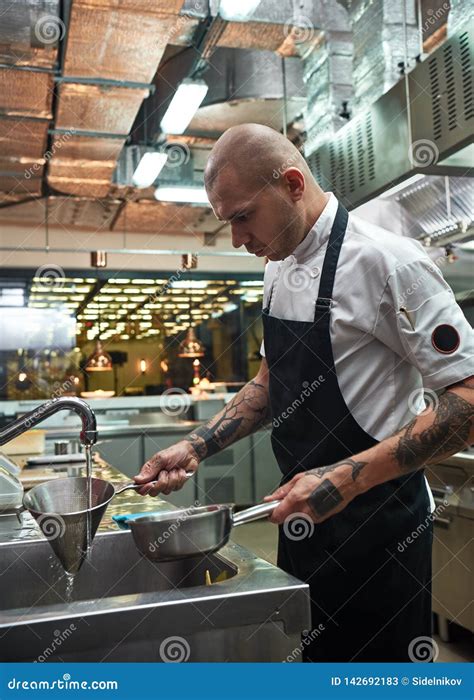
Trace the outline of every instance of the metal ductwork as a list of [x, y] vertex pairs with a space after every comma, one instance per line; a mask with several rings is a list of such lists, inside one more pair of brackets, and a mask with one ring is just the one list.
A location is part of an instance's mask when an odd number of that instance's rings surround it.
[[306, 91], [303, 83], [301, 61], [296, 58], [285, 59], [285, 74], [282, 67], [282, 59], [273, 52], [238, 49], [218, 48], [213, 54], [209, 68], [203, 77], [209, 85], [209, 90], [201, 108], [197, 111], [188, 128], [188, 133], [213, 137], [217, 137], [231, 126], [245, 122], [255, 122], [265, 124], [279, 130], [285, 127], [301, 115], [306, 103]]
[[417, 174], [467, 176], [472, 165], [469, 151], [464, 149], [473, 139], [474, 110], [473, 59], [473, 28], [465, 25], [420, 64], [361, 114], [354, 118], [329, 141], [320, 146], [308, 159], [312, 172], [324, 188], [331, 189], [350, 210], [369, 200], [397, 184]]

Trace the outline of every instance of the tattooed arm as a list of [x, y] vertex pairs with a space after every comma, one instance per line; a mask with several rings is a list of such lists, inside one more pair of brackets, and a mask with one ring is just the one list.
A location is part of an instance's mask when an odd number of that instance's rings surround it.
[[284, 499], [283, 503], [273, 512], [272, 521], [280, 523], [293, 512], [305, 513], [317, 523], [340, 511], [356, 496], [382, 483], [437, 462], [463, 449], [474, 442], [474, 376], [451, 386], [440, 396], [437, 406], [426, 410], [415, 418], [399, 432], [365, 451], [332, 465], [325, 466], [296, 475], [290, 482], [274, 492], [265, 500]]
[[224, 408], [224, 409], [204, 425], [198, 428], [185, 438], [193, 448], [198, 458], [202, 460], [216, 453], [236, 441], [254, 432], [264, 424], [267, 418], [269, 404], [268, 387], [268, 371], [266, 362], [263, 358], [261, 369], [255, 378], [246, 384]]
[[259, 371], [255, 378], [246, 384], [219, 413], [204, 425], [191, 432], [188, 436], [176, 444], [157, 453], [144, 464], [139, 474], [135, 478], [135, 482], [144, 485], [137, 493], [155, 496], [159, 493], [168, 494], [181, 488], [187, 480], [186, 472], [196, 471], [201, 461], [207, 457], [211, 456], [243, 437], [247, 436], [264, 424], [267, 418], [269, 404], [268, 385], [268, 366], [263, 357]]

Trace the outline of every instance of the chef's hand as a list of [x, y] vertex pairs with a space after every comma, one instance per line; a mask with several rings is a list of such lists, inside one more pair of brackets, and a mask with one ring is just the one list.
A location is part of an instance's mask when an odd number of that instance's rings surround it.
[[161, 493], [166, 495], [183, 487], [187, 481], [186, 472], [195, 472], [199, 465], [199, 460], [189, 441], [183, 440], [178, 443], [156, 453], [143, 465], [138, 475], [134, 477], [135, 483], [144, 484], [143, 488], [137, 489], [137, 494], [155, 496]]
[[322, 467], [297, 474], [293, 479], [265, 497], [264, 501], [281, 500], [281, 504], [277, 506], [270, 516], [271, 523], [281, 524], [296, 514], [303, 514], [316, 523], [322, 522], [345, 508], [352, 499], [360, 492], [351, 477], [351, 465], [347, 463], [336, 467]]

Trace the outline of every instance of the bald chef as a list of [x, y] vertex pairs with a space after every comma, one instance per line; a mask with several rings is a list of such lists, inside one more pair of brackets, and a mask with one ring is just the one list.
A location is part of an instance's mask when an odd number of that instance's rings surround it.
[[[413, 640], [431, 635], [431, 568], [432, 524], [430, 498], [423, 470], [471, 444], [474, 394], [472, 331], [441, 274], [418, 243], [362, 221], [349, 214], [334, 196], [320, 189], [301, 154], [284, 136], [265, 126], [249, 124], [228, 129], [215, 144], [204, 173], [208, 196], [217, 218], [231, 224], [233, 245], [270, 261], [265, 268], [262, 361], [257, 375], [215, 417], [180, 442], [155, 454], [142, 468], [135, 481], [144, 484], [139, 493], [167, 494], [184, 486], [186, 470], [197, 470], [201, 461], [260, 428], [271, 417], [273, 426], [272, 446], [282, 474], [281, 486], [266, 499], [282, 499], [270, 519], [280, 525], [277, 565], [310, 585], [312, 627], [323, 631], [304, 647], [306, 661], [408, 661]], [[306, 538], [294, 537], [288, 525], [292, 517], [306, 517], [316, 524]], [[424, 388], [431, 392], [430, 407], [420, 412]]]

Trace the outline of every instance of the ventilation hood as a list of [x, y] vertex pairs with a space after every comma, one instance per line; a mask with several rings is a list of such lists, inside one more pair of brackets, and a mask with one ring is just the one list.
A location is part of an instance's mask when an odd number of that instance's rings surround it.
[[462, 191], [463, 207], [469, 198], [467, 186], [460, 181], [472, 174], [472, 148], [467, 147], [473, 140], [474, 113], [473, 58], [473, 27], [463, 27], [385, 94], [341, 129], [307, 158], [314, 175], [323, 188], [332, 190], [350, 210], [416, 175], [441, 176], [451, 176], [460, 182], [453, 181], [456, 192]]

